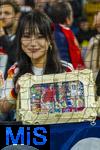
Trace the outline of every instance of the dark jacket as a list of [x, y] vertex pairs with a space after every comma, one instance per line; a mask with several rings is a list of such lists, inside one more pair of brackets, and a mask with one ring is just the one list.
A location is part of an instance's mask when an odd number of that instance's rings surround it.
[[59, 25], [56, 25], [55, 28], [54, 35], [56, 44], [60, 55], [61, 60], [67, 61], [67, 62], [71, 63], [70, 57], [68, 49], [68, 41], [67, 41], [65, 36], [63, 32], [61, 30]]

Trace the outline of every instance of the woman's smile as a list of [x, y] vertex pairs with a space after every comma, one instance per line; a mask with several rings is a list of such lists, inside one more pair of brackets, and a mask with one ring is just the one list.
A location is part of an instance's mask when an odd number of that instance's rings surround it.
[[35, 53], [36, 52], [40, 50], [40, 48], [29, 48], [28, 50], [31, 52]]

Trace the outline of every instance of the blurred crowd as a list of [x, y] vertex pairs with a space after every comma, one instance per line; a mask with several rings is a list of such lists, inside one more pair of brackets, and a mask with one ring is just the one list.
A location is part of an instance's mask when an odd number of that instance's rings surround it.
[[[65, 0], [0, 0], [0, 70], [3, 72], [5, 81], [7, 78], [9, 68], [17, 61], [18, 46], [16, 41], [18, 40], [16, 36], [17, 33], [18, 35], [18, 25], [22, 18], [28, 13], [36, 9], [42, 12], [46, 13], [46, 14], [52, 21], [51, 26], [53, 33], [53, 37], [55, 41], [57, 49], [61, 59], [62, 63], [68, 63], [72, 65], [73, 69], [82, 69], [87, 68], [92, 69], [94, 76], [94, 80], [98, 79], [97, 78], [98, 73], [100, 69], [100, 11], [98, 11], [94, 14], [94, 18], [92, 21], [92, 25], [89, 24], [88, 17], [85, 11], [84, 12], [83, 1], [81, 0], [75, 0], [71, 1]], [[99, 91], [98, 94], [100, 94]]]

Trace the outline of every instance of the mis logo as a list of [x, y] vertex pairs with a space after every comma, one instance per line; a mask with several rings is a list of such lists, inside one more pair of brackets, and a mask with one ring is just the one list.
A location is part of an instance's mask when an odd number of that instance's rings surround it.
[[18, 127], [17, 134], [16, 134], [15, 130], [16, 129], [12, 130], [12, 127], [6, 127], [6, 145], [15, 144], [15, 145], [17, 144], [21, 144], [25, 145], [23, 144], [30, 145], [45, 145], [47, 141], [47, 131], [45, 127], [37, 127], [31, 126], [29, 127], [26, 126], [22, 127]]

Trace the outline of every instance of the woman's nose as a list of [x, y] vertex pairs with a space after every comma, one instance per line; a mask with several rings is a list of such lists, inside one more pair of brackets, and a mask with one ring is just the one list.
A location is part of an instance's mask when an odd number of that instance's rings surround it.
[[37, 45], [37, 39], [34, 37], [32, 37], [31, 40], [31, 45], [35, 45], [33, 46]]

